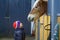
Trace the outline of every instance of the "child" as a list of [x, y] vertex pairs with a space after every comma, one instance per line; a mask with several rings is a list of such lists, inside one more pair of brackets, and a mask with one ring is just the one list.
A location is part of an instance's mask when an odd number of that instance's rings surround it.
[[13, 24], [14, 29], [15, 27], [14, 38], [16, 40], [25, 40], [25, 34], [24, 30], [23, 25], [20, 21], [15, 21]]

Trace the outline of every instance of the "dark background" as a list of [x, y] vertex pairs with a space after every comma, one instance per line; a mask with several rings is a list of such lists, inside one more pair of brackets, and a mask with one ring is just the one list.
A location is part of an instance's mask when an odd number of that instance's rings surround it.
[[0, 0], [0, 37], [4, 37], [5, 35], [5, 37], [10, 36], [12, 36], [14, 32], [14, 27], [13, 29], [12, 23], [17, 20], [19, 20], [24, 24], [25, 32], [27, 35], [31, 35], [30, 32], [31, 32], [30, 29], [31, 31], [30, 22], [28, 22], [27, 17], [28, 14], [31, 8], [31, 0]]

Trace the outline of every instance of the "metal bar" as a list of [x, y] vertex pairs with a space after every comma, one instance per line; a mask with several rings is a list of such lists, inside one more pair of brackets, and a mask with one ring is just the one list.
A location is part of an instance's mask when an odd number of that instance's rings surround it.
[[[51, 40], [55, 40], [54, 37], [54, 29], [57, 22], [57, 19], [56, 21], [57, 17], [57, 13], [56, 8], [57, 8], [55, 2], [56, 4], [56, 0], [48, 0], [48, 14], [50, 11], [51, 14]], [[57, 1], [58, 1], [59, 0], [57, 0]], [[50, 10], [49, 9], [50, 7]]]
[[31, 0], [31, 10], [32, 8], [32, 7], [34, 3], [36, 0]]
[[38, 40], [40, 40], [40, 19], [38, 19]]
[[54, 0], [51, 0], [52, 4], [51, 5], [51, 40], [54, 40], [54, 34], [53, 36], [54, 32], [54, 27], [55, 25], [53, 19], [54, 21]]
[[[31, 33], [32, 35], [32, 31], [34, 27], [34, 22], [31, 22]], [[36, 0], [31, 0], [31, 10], [33, 5], [35, 1]]]

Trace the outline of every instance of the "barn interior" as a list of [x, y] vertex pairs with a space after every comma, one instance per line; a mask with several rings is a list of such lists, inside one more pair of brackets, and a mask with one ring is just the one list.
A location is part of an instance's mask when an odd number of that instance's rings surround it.
[[[36, 20], [32, 21], [28, 21], [27, 17], [28, 17], [29, 12], [31, 11], [34, 4], [37, 0], [0, 0], [0, 40], [14, 40], [14, 32], [15, 30], [13, 26], [13, 22], [17, 20], [21, 21], [23, 24], [23, 25], [25, 32], [25, 40], [60, 40], [60, 0], [52, 0], [54, 1], [50, 0], [44, 0], [42, 1], [47, 1], [48, 2], [47, 6], [48, 5], [47, 9], [48, 11], [47, 10], [48, 15], [45, 15], [45, 14], [40, 17]], [[34, 24], [34, 22], [35, 22], [35, 23]]]

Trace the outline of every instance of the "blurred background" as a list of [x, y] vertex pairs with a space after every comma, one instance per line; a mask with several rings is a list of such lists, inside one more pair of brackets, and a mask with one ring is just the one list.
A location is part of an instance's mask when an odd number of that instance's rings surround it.
[[[12, 25], [13, 22], [17, 20], [19, 20], [23, 23], [26, 35], [29, 36], [31, 35], [31, 26], [30, 28], [31, 24], [29, 21], [28, 23], [27, 16], [31, 8], [31, 0], [0, 0], [0, 38], [6, 38], [8, 38], [6, 37], [13, 38], [14, 33], [14, 29]], [[1, 39], [1, 40], [2, 40], [3, 39]], [[8, 39], [6, 39], [6, 40], [7, 40]], [[4, 40], [5, 40], [5, 39], [4, 39]]]

